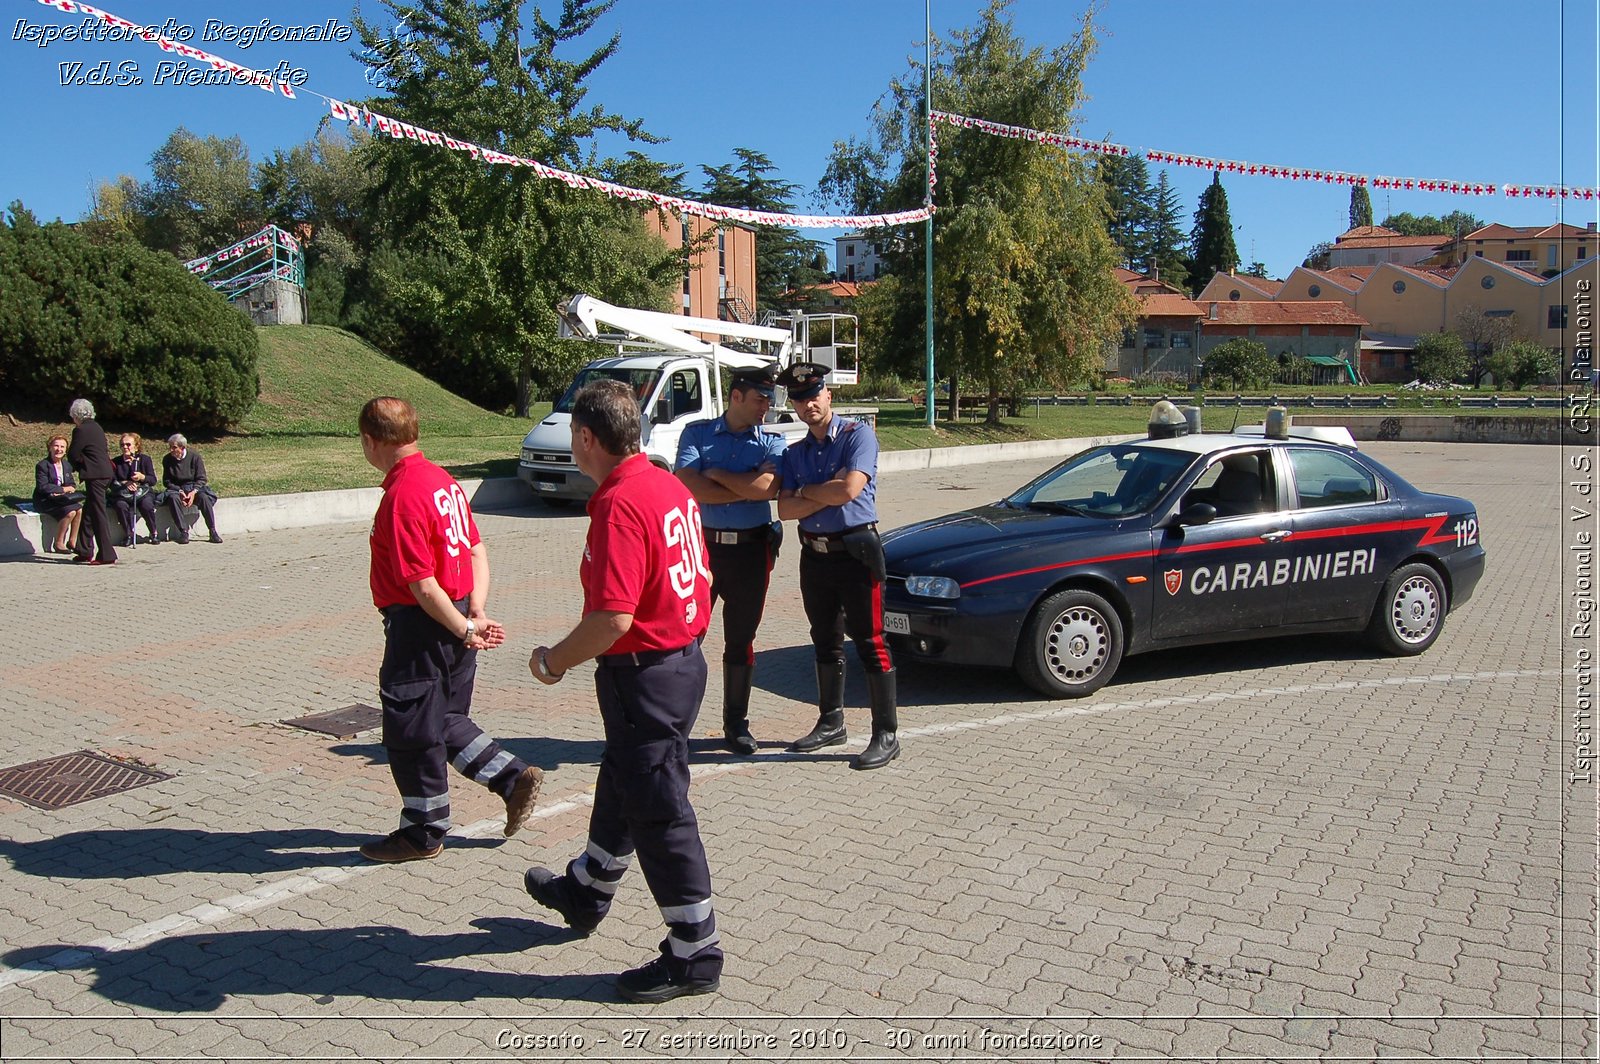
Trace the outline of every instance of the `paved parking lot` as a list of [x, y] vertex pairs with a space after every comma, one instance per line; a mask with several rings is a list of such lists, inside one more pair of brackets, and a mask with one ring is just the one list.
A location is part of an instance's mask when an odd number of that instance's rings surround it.
[[[437, 862], [367, 866], [353, 848], [394, 825], [397, 804], [375, 732], [333, 740], [281, 724], [284, 719], [373, 701], [381, 632], [365, 590], [365, 525], [341, 525], [126, 551], [116, 568], [89, 570], [42, 558], [0, 565], [8, 638], [0, 653], [0, 719], [12, 736], [6, 765], [87, 749], [145, 762], [173, 779], [51, 813], [0, 799], [0, 1058], [28, 1059], [1129, 1059], [1595, 1058], [1595, 786], [1569, 782], [1561, 703], [1565, 477], [1557, 447], [1373, 444], [1366, 449], [1419, 484], [1477, 501], [1490, 567], [1476, 595], [1422, 658], [1379, 659], [1353, 638], [1277, 640], [1130, 659], [1112, 685], [1083, 702], [1045, 702], [1007, 673], [907, 667], [901, 674], [903, 758], [878, 773], [847, 770], [868, 733], [864, 679], [850, 665], [850, 745], [807, 757], [782, 752], [812, 722], [814, 689], [792, 545], [779, 560], [761, 640], [751, 723], [764, 751], [744, 761], [699, 743], [693, 794], [709, 851], [728, 966], [721, 994], [654, 1008], [618, 1005], [609, 982], [653, 951], [662, 928], [639, 875], [626, 879], [611, 919], [589, 940], [548, 924], [520, 888], [528, 864], [560, 865], [581, 846], [601, 733], [586, 669], [553, 689], [527, 677], [527, 649], [564, 632], [577, 615], [582, 512], [482, 516], [495, 574], [489, 612], [509, 627], [511, 643], [481, 660], [475, 716], [549, 776], [534, 821], [514, 841], [500, 839], [500, 801], [454, 777], [457, 836]], [[889, 526], [994, 498], [1051, 463], [1035, 461], [884, 475], [878, 496]], [[698, 736], [718, 724], [715, 675]]]

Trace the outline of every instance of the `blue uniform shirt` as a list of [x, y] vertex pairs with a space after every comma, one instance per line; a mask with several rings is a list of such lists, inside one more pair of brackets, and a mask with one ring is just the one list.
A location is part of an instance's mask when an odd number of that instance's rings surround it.
[[[675, 469], [690, 468], [700, 473], [713, 468], [743, 473], [756, 471], [762, 464], [770, 461], [776, 466], [781, 462], [786, 445], [782, 436], [762, 430], [759, 425], [738, 433], [729, 430], [725, 415], [712, 419], [697, 421], [686, 427], [681, 435]], [[705, 528], [720, 530], [749, 529], [772, 523], [771, 503], [764, 501], [744, 500], [736, 502], [701, 505], [702, 518]]]
[[875, 485], [879, 446], [872, 428], [864, 422], [846, 419], [834, 414], [824, 440], [820, 441], [811, 433], [787, 448], [782, 465], [782, 489], [793, 491], [804, 485], [821, 483], [834, 479], [840, 472], [857, 471], [867, 474], [867, 484], [857, 498], [842, 506], [828, 506], [798, 522], [803, 532], [826, 534], [876, 522]]

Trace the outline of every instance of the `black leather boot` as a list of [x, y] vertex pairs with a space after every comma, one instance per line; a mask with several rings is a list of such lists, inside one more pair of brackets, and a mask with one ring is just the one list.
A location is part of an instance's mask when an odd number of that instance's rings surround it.
[[753, 665], [723, 663], [724, 678], [723, 713], [724, 745], [733, 752], [747, 756], [757, 753], [757, 744], [749, 731], [748, 720], [748, 709], [753, 677]]
[[900, 748], [897, 738], [896, 672], [892, 669], [882, 673], [867, 673], [870, 697], [873, 732], [868, 747], [850, 763], [853, 769], [866, 770], [882, 767], [899, 756]]
[[788, 749], [793, 752], [810, 752], [820, 748], [844, 743], [847, 737], [842, 706], [845, 674], [844, 661], [816, 663], [819, 715], [817, 724], [808, 734], [795, 741]]

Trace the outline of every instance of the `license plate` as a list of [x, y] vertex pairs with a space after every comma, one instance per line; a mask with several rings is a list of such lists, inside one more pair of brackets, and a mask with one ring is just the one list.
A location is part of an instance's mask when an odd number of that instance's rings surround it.
[[534, 486], [537, 491], [552, 492], [556, 490], [557, 486], [555, 483], [543, 481], [535, 481]]
[[883, 616], [883, 627], [886, 632], [892, 632], [902, 634], [910, 634], [911, 630], [909, 616], [901, 613], [885, 612]]

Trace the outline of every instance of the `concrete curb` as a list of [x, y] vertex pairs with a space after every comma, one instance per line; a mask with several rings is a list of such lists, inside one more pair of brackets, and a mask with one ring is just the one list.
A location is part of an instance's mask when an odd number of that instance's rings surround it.
[[[220, 497], [214, 510], [223, 535], [262, 532], [370, 520], [381, 497], [381, 489], [375, 487], [238, 498]], [[879, 467], [884, 472], [933, 468], [1068, 455], [1093, 446], [1136, 437], [1117, 436], [1009, 443], [881, 453]], [[527, 485], [516, 477], [461, 481], [474, 510], [485, 512], [524, 509], [537, 502]], [[0, 516], [0, 559], [15, 559], [45, 554], [41, 516], [25, 513]], [[115, 535], [125, 535], [113, 509], [109, 514]], [[169, 521], [164, 508], [158, 511], [163, 528]]]

